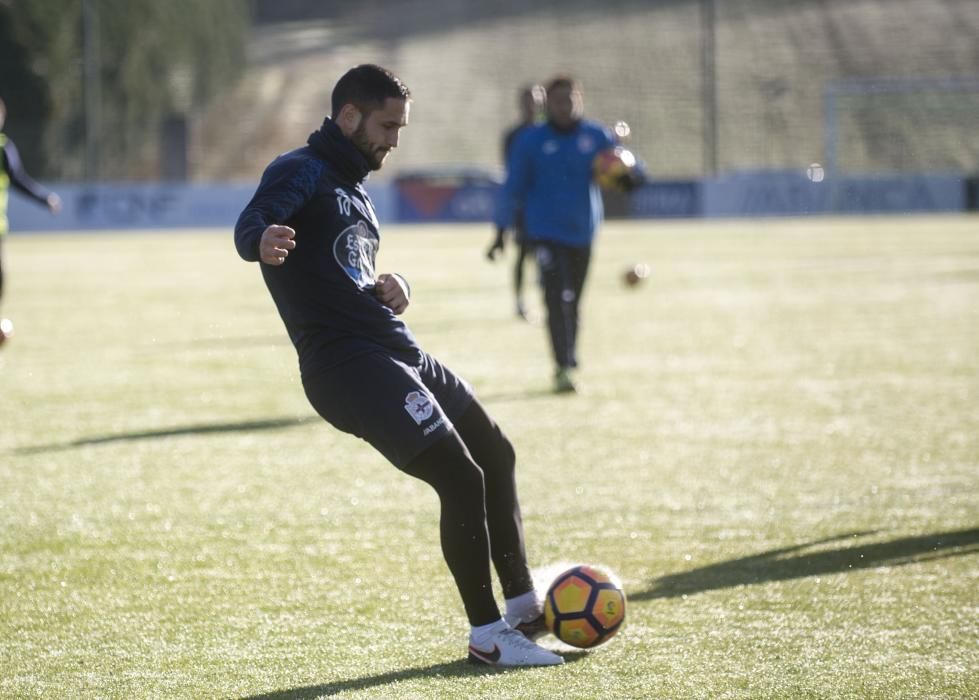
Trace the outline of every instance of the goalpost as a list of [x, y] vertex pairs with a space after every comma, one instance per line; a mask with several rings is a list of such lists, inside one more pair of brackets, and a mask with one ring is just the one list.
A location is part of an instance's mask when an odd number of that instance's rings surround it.
[[880, 77], [851, 79], [829, 83], [823, 92], [824, 166], [827, 174], [916, 173], [962, 173], [974, 175], [979, 171], [979, 77], [910, 78]]

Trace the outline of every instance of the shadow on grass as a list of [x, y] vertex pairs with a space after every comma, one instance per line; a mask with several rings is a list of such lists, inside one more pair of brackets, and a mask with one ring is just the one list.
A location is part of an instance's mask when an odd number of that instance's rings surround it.
[[[308, 700], [319, 697], [336, 695], [346, 691], [367, 689], [415, 679], [436, 677], [453, 678], [463, 678], [493, 674], [527, 672], [535, 668], [497, 668], [472, 664], [463, 659], [456, 661], [422, 667], [418, 667], [318, 685], [299, 687], [244, 697], [240, 700]], [[561, 654], [567, 663], [572, 663], [586, 657], [589, 652], [581, 651], [574, 651]]]
[[554, 390], [549, 388], [539, 388], [520, 391], [506, 392], [477, 392], [476, 397], [481, 402], [485, 404], [515, 402], [533, 399], [548, 398], [552, 398], [557, 396], [568, 397], [574, 396], [573, 392], [561, 395], [556, 394]]
[[287, 335], [284, 333], [271, 335], [207, 336], [191, 337], [166, 341], [156, 341], [146, 346], [151, 349], [170, 348], [217, 347], [238, 349], [243, 352], [258, 347], [292, 346]]
[[[861, 569], [899, 566], [931, 560], [979, 553], [979, 527], [896, 539], [889, 541], [863, 544], [848, 544], [858, 538], [874, 535], [876, 531], [848, 533], [791, 547], [774, 550], [746, 557], [718, 563], [680, 573], [666, 575], [655, 580], [647, 590], [630, 594], [629, 601], [669, 598], [744, 585], [840, 573]], [[844, 542], [848, 545], [814, 551], [805, 551], [823, 545]]]
[[14, 452], [22, 454], [32, 454], [70, 449], [84, 446], [162, 438], [186, 435], [195, 435], [232, 432], [243, 432], [282, 429], [319, 421], [319, 417], [308, 416], [296, 418], [269, 419], [228, 423], [202, 424], [154, 430], [132, 432], [82, 438], [73, 441], [15, 448]]

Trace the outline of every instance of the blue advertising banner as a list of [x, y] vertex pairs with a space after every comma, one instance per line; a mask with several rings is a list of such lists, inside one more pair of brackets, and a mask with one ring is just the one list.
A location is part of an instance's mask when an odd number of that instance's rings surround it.
[[965, 186], [963, 177], [944, 175], [895, 175], [834, 177], [820, 171], [817, 177], [793, 171], [738, 173], [703, 182], [703, 214], [709, 217], [777, 216], [817, 214], [858, 214], [944, 212], [963, 211], [965, 207]]
[[[213, 227], [233, 229], [239, 215], [254, 193], [257, 184], [202, 184], [180, 183], [164, 184], [135, 183], [131, 184], [67, 185], [52, 187], [63, 200], [62, 212], [55, 216], [28, 199], [11, 192], [9, 207], [10, 228], [12, 232], [90, 230], [138, 230], [143, 229]], [[394, 220], [393, 199], [389, 185], [368, 186], [380, 220], [390, 222]]]
[[396, 183], [395, 187], [397, 202], [397, 220], [404, 223], [425, 222], [487, 222], [492, 220], [499, 185], [492, 182], [458, 183], [441, 183], [433, 181], [415, 180], [403, 180]]
[[62, 199], [62, 211], [56, 216], [20, 197], [12, 196], [10, 203], [10, 231], [79, 230], [120, 230], [183, 227], [233, 227], [239, 214], [254, 192], [254, 185], [127, 184], [100, 184], [90, 186], [82, 185], [60, 186], [54, 188]]
[[702, 214], [700, 182], [692, 181], [652, 181], [631, 193], [630, 216], [637, 218], [675, 218], [698, 217]]
[[[487, 222], [492, 221], [499, 184], [489, 180], [473, 180], [457, 182], [434, 179], [411, 178], [399, 180], [396, 184], [398, 220], [404, 222]], [[694, 181], [658, 181], [649, 183], [629, 195], [609, 193], [606, 199], [606, 213], [615, 216], [626, 216], [632, 218], [674, 218], [699, 216], [701, 212], [700, 185]]]
[[[606, 213], [614, 218], [747, 217], [835, 214], [961, 212], [974, 205], [979, 195], [969, 193], [968, 179], [957, 175], [897, 175], [833, 177], [822, 172], [818, 179], [793, 170], [732, 174], [704, 181], [652, 181], [629, 195], [608, 192]], [[8, 214], [11, 232], [89, 230], [128, 230], [206, 227], [233, 228], [239, 214], [254, 193], [255, 184], [157, 184], [141, 183], [55, 186], [64, 203], [58, 216], [11, 191]], [[492, 222], [499, 184], [490, 177], [411, 177], [367, 185], [381, 223], [458, 222]]]

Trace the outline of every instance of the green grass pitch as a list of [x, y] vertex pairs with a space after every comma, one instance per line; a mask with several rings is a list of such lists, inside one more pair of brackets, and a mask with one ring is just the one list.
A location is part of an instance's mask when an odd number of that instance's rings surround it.
[[[406, 318], [425, 347], [470, 380], [515, 444], [530, 557], [542, 572], [563, 562], [601, 562], [619, 574], [630, 597], [626, 624], [618, 636], [596, 651], [570, 653], [565, 667], [494, 673], [463, 663], [468, 627], [438, 547], [435, 493], [389, 466], [364, 443], [336, 432], [313, 415], [301, 391], [294, 354], [255, 267], [237, 259], [229, 231], [13, 236], [4, 243], [7, 287], [2, 310], [17, 326], [0, 359], [0, 698], [393, 698], [966, 698], [979, 693], [979, 219], [959, 217], [609, 223], [597, 244], [583, 310], [581, 392], [574, 397], [549, 394], [551, 369], [543, 326], [513, 316], [509, 266], [484, 262], [489, 226], [386, 228], [379, 271], [400, 271], [412, 282], [414, 297]], [[621, 284], [625, 266], [648, 262], [652, 276], [636, 289]], [[533, 283], [528, 290], [539, 320], [541, 308]]]

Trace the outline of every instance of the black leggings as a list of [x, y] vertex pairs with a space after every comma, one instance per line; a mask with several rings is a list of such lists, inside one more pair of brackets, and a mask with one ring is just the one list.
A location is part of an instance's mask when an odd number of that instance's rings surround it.
[[455, 429], [410, 462], [403, 471], [430, 484], [438, 494], [441, 503], [440, 532], [443, 555], [456, 582], [470, 623], [474, 626], [488, 624], [501, 617], [492, 590], [490, 560], [496, 570], [505, 598], [511, 598], [533, 590], [533, 582], [526, 558], [523, 530], [514, 474], [515, 454], [510, 442], [477, 401], [473, 402], [455, 422]]
[[514, 290], [516, 299], [519, 303], [523, 298], [524, 274], [525, 261], [530, 248], [529, 244], [526, 238], [526, 233], [518, 230], [514, 234], [514, 241], [516, 245], [516, 256], [514, 265], [513, 278]]
[[555, 363], [562, 368], [573, 368], [578, 366], [576, 347], [579, 328], [579, 308], [590, 260], [590, 247], [572, 247], [548, 241], [537, 243], [537, 255], [544, 291], [544, 299], [547, 310], [548, 326]]

